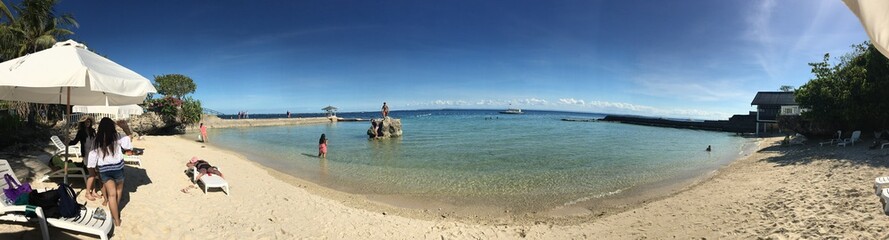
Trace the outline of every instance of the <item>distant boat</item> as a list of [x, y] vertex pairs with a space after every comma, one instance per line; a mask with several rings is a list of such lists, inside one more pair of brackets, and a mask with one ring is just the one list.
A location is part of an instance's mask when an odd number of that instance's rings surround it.
[[500, 111], [499, 113], [504, 114], [523, 114], [522, 110], [518, 108], [508, 108], [508, 109], [504, 111]]

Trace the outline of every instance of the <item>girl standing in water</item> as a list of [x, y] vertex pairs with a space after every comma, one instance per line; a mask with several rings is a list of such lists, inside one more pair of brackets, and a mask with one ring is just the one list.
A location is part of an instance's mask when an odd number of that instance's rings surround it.
[[322, 134], [319, 140], [319, 152], [318, 157], [322, 158], [326, 158], [327, 150], [327, 145], [328, 141], [325, 134]]

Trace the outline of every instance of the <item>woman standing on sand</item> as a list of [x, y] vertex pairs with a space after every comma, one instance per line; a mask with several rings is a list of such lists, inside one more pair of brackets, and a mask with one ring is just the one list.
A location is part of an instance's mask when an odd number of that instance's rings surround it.
[[208, 143], [208, 138], [207, 127], [202, 123], [200, 123], [200, 131], [202, 142], [206, 143], [207, 141]]
[[123, 188], [124, 180], [124, 174], [123, 149], [132, 150], [130, 139], [127, 137], [121, 137], [117, 132], [115, 126], [115, 122], [109, 118], [106, 117], [101, 119], [94, 144], [94, 148], [88, 153], [88, 168], [93, 168], [98, 169], [99, 175], [104, 187], [103, 190], [108, 203], [115, 226], [121, 226], [119, 203]]
[[94, 184], [97, 174], [94, 168], [88, 168], [86, 163], [89, 163], [89, 153], [92, 149], [93, 144], [96, 137], [96, 131], [93, 127], [94, 121], [92, 117], [87, 117], [78, 124], [78, 131], [75, 138], [68, 143], [68, 145], [73, 145], [79, 142], [81, 145], [81, 154], [84, 158], [83, 163], [84, 168], [89, 175], [86, 181], [86, 198], [91, 201], [94, 201], [97, 196], [94, 190]]
[[318, 157], [321, 158], [326, 158], [327, 151], [327, 147], [328, 141], [325, 134], [322, 134], [319, 140], [319, 152]]

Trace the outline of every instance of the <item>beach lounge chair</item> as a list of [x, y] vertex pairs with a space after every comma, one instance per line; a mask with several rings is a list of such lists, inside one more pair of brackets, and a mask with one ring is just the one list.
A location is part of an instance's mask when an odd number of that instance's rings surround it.
[[69, 155], [73, 155], [77, 157], [80, 157], [81, 151], [79, 146], [67, 146], [62, 142], [58, 136], [53, 136], [52, 135], [51, 140], [53, 144], [57, 149], [57, 151], [53, 154], [56, 155], [60, 155], [65, 153], [66, 148], [68, 149], [68, 153]]
[[125, 164], [138, 165], [140, 168], [141, 166], [141, 157], [133, 155], [124, 155], [124, 162]]
[[889, 188], [885, 188], [883, 189], [882, 190], [880, 196], [884, 205], [884, 213], [889, 214]]
[[861, 131], [854, 131], [851, 136], [851, 137], [847, 139], [843, 139], [842, 141], [837, 144], [837, 146], [844, 146], [844, 147], [850, 144], [852, 144], [854, 147], [854, 143], [860, 140], [860, 135]]
[[[110, 232], [113, 226], [113, 221], [109, 214], [104, 221], [93, 217], [94, 209], [82, 208], [78, 217], [70, 218], [45, 218], [41, 208], [32, 206], [14, 206], [7, 205], [5, 194], [0, 196], [0, 204], [3, 210], [0, 220], [27, 221], [42, 221], [41, 226], [44, 232], [44, 239], [49, 239], [46, 225], [78, 232], [97, 235], [103, 240], [107, 240]], [[0, 175], [7, 173], [14, 177], [14, 174], [9, 164], [6, 160], [0, 160]], [[36, 212], [37, 218], [29, 218], [22, 213], [29, 209], [34, 209], [31, 211]], [[6, 183], [4, 180], [0, 185], [3, 188], [7, 188]], [[8, 214], [10, 218], [6, 218]]]
[[883, 177], [879, 177], [875, 178], [874, 188], [875, 190], [875, 194], [880, 197], [880, 194], [884, 188], [889, 188], [889, 176], [885, 176]]
[[[14, 200], [8, 200], [5, 194], [0, 194], [0, 221], [15, 222], [25, 223], [30, 222], [39, 222], [43, 240], [48, 240], [49, 238], [48, 230], [46, 220], [41, 207], [29, 205], [12, 205], [8, 203]], [[0, 159], [0, 175], [8, 174], [15, 177], [14, 173], [6, 160]], [[4, 189], [9, 188], [5, 180], [0, 180], [0, 188]], [[28, 217], [27, 212], [33, 212], [35, 217]]]
[[[217, 175], [203, 175], [200, 179], [196, 179], [199, 174], [197, 168], [193, 167], [192, 170], [192, 180], [196, 187], [197, 187], [199, 180], [204, 186], [204, 194], [206, 194], [209, 188], [221, 188], [227, 196], [230, 194], [229, 184], [221, 177]], [[222, 170], [217, 167], [220, 171]]]
[[[45, 181], [51, 178], [63, 178], [63, 182], [67, 184], [68, 177], [80, 177], [84, 179], [85, 183], [88, 175], [82, 167], [78, 167], [71, 163], [60, 162], [54, 161], [56, 156], [52, 156], [48, 165], [54, 168], [59, 168], [51, 172], [44, 177], [41, 181]], [[65, 164], [68, 164], [68, 168], [67, 175], [64, 169]]]
[[840, 130], [841, 131], [837, 131], [837, 137], [834, 139], [830, 139], [829, 141], [821, 142], [819, 144], [820, 146], [824, 146], [825, 144], [829, 144], [831, 145], [835, 143], [836, 142], [841, 142], [842, 140], [842, 131]]

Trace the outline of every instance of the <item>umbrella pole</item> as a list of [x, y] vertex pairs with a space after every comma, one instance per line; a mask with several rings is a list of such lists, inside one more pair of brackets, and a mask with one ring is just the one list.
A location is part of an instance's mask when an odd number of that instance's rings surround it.
[[65, 139], [65, 160], [63, 164], [64, 173], [63, 176], [63, 182], [67, 185], [68, 175], [68, 170], [69, 152], [69, 148], [67, 145], [70, 141], [70, 135], [69, 131], [70, 123], [70, 116], [71, 112], [70, 105], [70, 87], [67, 87], [67, 91], [66, 114], [66, 118]]

